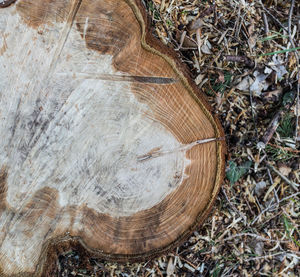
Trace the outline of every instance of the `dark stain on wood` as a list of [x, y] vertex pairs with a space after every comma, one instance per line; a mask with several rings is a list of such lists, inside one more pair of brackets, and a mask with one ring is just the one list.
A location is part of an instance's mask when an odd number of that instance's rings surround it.
[[58, 198], [58, 192], [55, 188], [45, 187], [35, 192], [30, 202], [26, 205], [25, 210], [28, 209], [29, 211], [34, 210], [38, 212], [39, 211], [44, 211], [56, 205], [55, 201], [56, 202]]
[[[107, 2], [103, 1], [95, 0], [97, 1], [87, 1], [83, 2], [78, 12], [76, 20], [76, 25], [81, 35], [85, 40], [88, 48], [99, 52], [102, 54], [107, 54], [115, 56], [122, 51], [124, 47], [129, 43], [130, 36], [125, 30], [119, 26], [115, 27], [117, 25], [121, 25], [118, 21], [119, 15], [122, 10], [120, 7], [124, 3], [119, 3], [113, 0], [109, 7], [109, 11], [107, 6]], [[91, 14], [97, 14], [97, 16], [91, 16]]]
[[131, 76], [133, 80], [140, 83], [157, 84], [168, 84], [175, 83], [176, 81], [175, 79], [171, 78], [163, 77], [139, 76]]
[[48, 277], [58, 276], [59, 272], [58, 270], [57, 261], [61, 255], [70, 251], [75, 251], [81, 259], [81, 264], [88, 264], [88, 260], [92, 257], [91, 253], [85, 249], [85, 248], [76, 238], [68, 237], [63, 237], [55, 240], [49, 241], [47, 245], [45, 245], [44, 250], [44, 260], [48, 262], [44, 263], [41, 261], [37, 271], [42, 274], [39, 276]]
[[34, 28], [37, 28], [45, 24], [51, 25], [55, 22], [65, 22], [69, 13], [71, 1], [51, 0], [38, 1], [36, 0], [19, 0], [16, 5], [17, 6], [17, 10], [27, 25]]
[[77, 77], [87, 79], [111, 81], [122, 82], [135, 82], [145, 84], [171, 84], [179, 81], [173, 78], [154, 76], [144, 76], [130, 75], [110, 74], [89, 73], [84, 73], [80, 75], [78, 73]]
[[7, 180], [8, 174], [7, 170], [5, 166], [2, 166], [1, 170], [0, 171], [0, 211], [5, 209], [6, 207], [6, 203], [7, 185]]

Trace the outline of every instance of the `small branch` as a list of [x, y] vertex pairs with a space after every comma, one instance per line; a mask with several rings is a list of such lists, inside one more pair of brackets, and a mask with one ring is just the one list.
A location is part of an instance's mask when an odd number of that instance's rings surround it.
[[180, 50], [182, 48], [186, 35], [186, 33], [188, 32], [184, 31], [183, 32], [181, 35], [180, 39], [180, 43], [179, 46], [174, 50], [176, 51]]
[[295, 193], [280, 200], [279, 203], [283, 202], [299, 195], [300, 195], [300, 192], [296, 192], [298, 193]]
[[243, 218], [244, 224], [246, 227], [247, 223], [247, 219], [245, 215], [244, 215], [239, 211], [238, 210], [230, 201], [224, 189], [222, 187], [222, 192], [224, 195], [231, 208], [242, 218]]
[[272, 257], [285, 254], [286, 255], [290, 253], [288, 253], [283, 251], [281, 252], [276, 253], [263, 256], [253, 257], [254, 258], [245, 259], [246, 262], [255, 260], [264, 259], [264, 260]]
[[267, 10], [261, 0], [259, 0], [259, 2], [265, 12], [279, 25], [283, 30], [287, 31], [287, 29], [274, 15], [268, 11], [268, 8]]
[[269, 32], [269, 29], [268, 20], [266, 15], [265, 12], [262, 12], [262, 16], [264, 24], [265, 35], [266, 34], [270, 33]]
[[270, 141], [273, 136], [279, 125], [279, 123], [284, 112], [281, 110], [277, 112], [270, 123], [269, 124], [266, 131], [263, 136], [262, 138], [262, 142], [266, 145], [267, 145], [269, 141]]
[[291, 0], [291, 5], [289, 10], [288, 21], [288, 34], [290, 42], [293, 48], [297, 47], [296, 46], [294, 42], [291, 34], [292, 32], [291, 33], [292, 21], [293, 10], [294, 8], [295, 0]]
[[275, 188], [274, 183], [271, 175], [270, 170], [269, 168], [265, 168], [267, 169], [267, 173], [270, 180], [271, 184], [273, 188], [273, 191], [277, 204], [278, 205], [280, 201], [279, 200], [278, 195], [276, 190], [276, 186]]
[[298, 153], [296, 154], [300, 153], [300, 150], [295, 149], [288, 147], [283, 147], [275, 144], [269, 143], [269, 145], [275, 148], [280, 149], [284, 151], [285, 151], [293, 153]]
[[267, 167], [268, 167], [273, 171], [279, 176], [295, 190], [298, 191], [298, 188], [300, 185], [290, 180], [282, 174], [281, 173], [281, 172], [274, 167], [274, 166], [269, 163], [267, 163]]
[[[300, 140], [299, 136], [298, 138], [299, 117], [299, 100], [300, 82], [300, 78], [299, 59], [300, 59], [299, 55], [297, 51], [294, 51], [295, 59], [296, 57], [297, 73], [297, 82], [296, 86], [297, 90], [296, 101], [296, 118], [295, 137], [295, 145], [299, 139]], [[288, 32], [289, 40], [293, 48], [296, 48], [297, 46], [294, 42], [292, 35], [292, 19], [295, 2], [295, 0], [291, 0], [291, 4], [288, 17]]]
[[[300, 192], [296, 192], [298, 193], [293, 194], [278, 201], [278, 195], [276, 198], [277, 203], [271, 204], [273, 203], [272, 199], [271, 201], [267, 208], [266, 208], [260, 212], [260, 214], [256, 217], [255, 218], [251, 223], [250, 225], [252, 225], [259, 219], [261, 215], [268, 211], [277, 207], [278, 205], [279, 204], [287, 200], [289, 200], [289, 199], [299, 195], [300, 193]], [[275, 195], [277, 195], [276, 193]]]
[[256, 141], [258, 141], [258, 133], [256, 119], [253, 103], [253, 93], [251, 89], [251, 86], [250, 81], [248, 78], [249, 90], [250, 101], [251, 109], [252, 119], [254, 126], [256, 137]]
[[295, 97], [293, 97], [293, 101], [290, 102], [285, 105], [279, 109], [279, 110], [275, 115], [272, 120], [269, 124], [266, 131], [263, 136], [262, 138], [262, 142], [263, 142], [265, 146], [267, 145], [273, 136], [279, 125], [279, 123], [285, 111], [289, 111], [293, 105], [295, 101]]
[[272, 199], [269, 205], [267, 206], [269, 207], [267, 207], [260, 212], [258, 216], [257, 215], [253, 221], [252, 221], [250, 225], [254, 225], [256, 222], [261, 216], [262, 215], [266, 212], [274, 208], [277, 208], [275, 207], [279, 204], [271, 204], [273, 203], [273, 199]]
[[[291, 0], [291, 4], [288, 17], [288, 28], [287, 28], [274, 16], [267, 10], [261, 0], [259, 0], [259, 2], [263, 9], [281, 28], [287, 32], [288, 32], [290, 42], [292, 46], [292, 48], [296, 48], [296, 44], [294, 39], [293, 39], [291, 34], [292, 18], [294, 8], [295, 4], [295, 0]], [[299, 141], [300, 137], [298, 136], [299, 120], [299, 109], [300, 101], [299, 97], [300, 91], [300, 75], [299, 70], [300, 72], [299, 66], [300, 68], [299, 61], [300, 57], [297, 51], [293, 51], [296, 58], [297, 68], [297, 79], [296, 108], [296, 121], [295, 138], [295, 142]]]
[[243, 63], [244, 64], [248, 67], [253, 68], [255, 64], [251, 59], [246, 56], [240, 56], [230, 55], [226, 55], [224, 56], [226, 61], [235, 62]]
[[[226, 241], [231, 240], [238, 237], [248, 236], [253, 237], [259, 240], [264, 241], [272, 242], [287, 243], [291, 241], [287, 240], [280, 240], [270, 239], [251, 233], [242, 233], [234, 235], [233, 235], [227, 238], [223, 239], [222, 240], [222, 241]], [[218, 242], [221, 240], [216, 240], [216, 242]]]
[[199, 56], [199, 61], [201, 57], [201, 48], [202, 44], [201, 37], [201, 28], [198, 28], [196, 31], [196, 37], [197, 45]]

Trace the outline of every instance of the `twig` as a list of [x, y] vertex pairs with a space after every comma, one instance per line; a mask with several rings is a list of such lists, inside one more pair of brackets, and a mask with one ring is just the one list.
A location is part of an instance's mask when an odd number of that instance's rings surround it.
[[[295, 3], [295, 0], [291, 0], [291, 4], [289, 12], [288, 21], [288, 28], [287, 28], [275, 17], [267, 10], [261, 0], [259, 0], [260, 4], [265, 12], [278, 24], [279, 24], [281, 28], [287, 32], [288, 32], [290, 42], [293, 48], [297, 48], [294, 40], [292, 37], [291, 32], [291, 26], [293, 11]], [[300, 86], [299, 59], [300, 59], [299, 55], [297, 51], [293, 51], [296, 58], [297, 68], [297, 82], [296, 107], [296, 121], [295, 138], [295, 142], [299, 141], [300, 139], [298, 136], [299, 116], [299, 109], [300, 101], [299, 96], [300, 92]]]
[[187, 32], [185, 30], [181, 35], [180, 39], [180, 43], [179, 46], [174, 50], [176, 51], [180, 50], [182, 48], [186, 35]]
[[271, 200], [270, 205], [269, 203], [268, 207], [261, 211], [259, 215], [252, 221], [250, 225], [252, 225], [259, 219], [262, 214], [274, 208], [276, 208], [277, 205], [289, 199], [299, 195], [300, 193], [300, 192], [293, 194], [278, 201], [278, 197], [276, 192], [275, 190], [275, 196], [277, 196], [276, 198], [277, 202], [276, 204], [272, 204], [273, 202], [273, 200]]
[[300, 195], [300, 192], [296, 192], [298, 193], [295, 193], [289, 196], [284, 198], [279, 201], [280, 203], [285, 201], [296, 196]]
[[277, 112], [270, 123], [269, 124], [266, 131], [263, 136], [262, 138], [262, 142], [266, 145], [267, 145], [269, 141], [270, 141], [273, 136], [279, 125], [279, 123], [284, 112], [282, 111], [284, 110], [281, 110]]
[[269, 145], [275, 148], [280, 149], [284, 151], [290, 152], [293, 153], [298, 153], [296, 154], [300, 153], [300, 150], [295, 149], [288, 147], [282, 147], [282, 146], [270, 143], [269, 144]]
[[274, 15], [268, 11], [268, 8], [267, 10], [261, 0], [259, 0], [259, 2], [265, 12], [277, 23], [280, 27], [286, 31], [287, 31], [287, 29]]
[[[227, 238], [223, 239], [222, 240], [222, 241], [226, 241], [231, 240], [238, 237], [247, 236], [253, 237], [259, 240], [264, 241], [272, 242], [287, 243], [291, 241], [287, 240], [280, 240], [270, 239], [251, 233], [241, 233], [239, 234], [233, 235]], [[218, 242], [221, 240], [216, 240], [216, 242]]]
[[[267, 173], [270, 180], [272, 187], [274, 184], [273, 179], [270, 172], [269, 168], [267, 168]], [[279, 204], [279, 200], [277, 192], [275, 186], [274, 189], [274, 193], [277, 204]]]
[[242, 23], [241, 14], [241, 3], [239, 6], [238, 14], [235, 26], [234, 27], [235, 33], [234, 35], [236, 39], [238, 39], [241, 28]]
[[267, 16], [266, 16], [265, 12], [262, 12], [262, 16], [264, 24], [264, 29], [266, 34], [270, 33], [269, 32], [269, 28]]
[[201, 28], [198, 28], [196, 31], [196, 38], [198, 50], [199, 56], [199, 62], [202, 54], [201, 51], [202, 42], [201, 37]]
[[158, 266], [158, 265], [155, 264], [155, 267], [159, 275], [159, 276], [163, 277], [163, 275]]
[[[299, 100], [300, 82], [300, 78], [299, 59], [300, 59], [299, 55], [297, 51], [294, 51], [295, 59], [296, 57], [297, 73], [297, 81], [296, 88], [297, 86], [296, 106], [296, 118], [295, 137], [295, 142], [296, 144], [299, 139], [300, 141], [300, 138], [298, 138], [298, 134], [299, 118]], [[292, 30], [291, 32], [292, 26], [292, 18], [295, 2], [295, 0], [291, 0], [291, 4], [288, 17], [288, 32], [289, 40], [293, 48], [295, 48], [298, 46], [296, 45], [295, 44], [292, 35]]]
[[215, 0], [213, 0], [213, 6], [214, 20], [214, 26], [217, 26], [218, 22], [217, 9], [217, 7], [215, 3]]
[[269, 163], [267, 163], [267, 167], [268, 167], [272, 170], [278, 175], [287, 183], [295, 190], [298, 191], [298, 188], [300, 185], [290, 180], [282, 174], [281, 173], [281, 172], [277, 170], [274, 166]]
[[185, 262], [191, 266], [192, 268], [197, 269], [197, 266], [193, 264], [193, 263], [188, 260], [184, 258], [179, 254], [176, 255], [181, 259], [179, 260], [181, 260]]
[[279, 110], [275, 115], [272, 120], [269, 124], [266, 131], [263, 136], [262, 139], [262, 141], [264, 144], [265, 147], [269, 142], [270, 140], [273, 136], [279, 125], [279, 123], [285, 111], [289, 111], [293, 105], [295, 101], [295, 99], [293, 96], [293, 100], [288, 103], [281, 108]]
[[247, 217], [246, 219], [245, 215], [241, 214], [242, 213], [238, 211], [236, 207], [232, 204], [231, 203], [224, 189], [222, 187], [222, 192], [224, 195], [231, 208], [238, 214], [239, 214], [240, 217], [243, 218], [244, 224], [247, 225]]
[[251, 59], [246, 56], [242, 56], [228, 55], [223, 56], [225, 57], [226, 61], [237, 62], [243, 63], [248, 67], [253, 68], [255, 64]]
[[292, 33], [291, 30], [292, 22], [291, 24], [292, 20], [293, 10], [294, 8], [295, 0], [291, 0], [291, 5], [289, 10], [288, 21], [288, 34], [290, 42], [293, 48], [296, 48], [296, 46], [293, 40], [291, 33]]
[[250, 100], [251, 110], [252, 118], [254, 126], [256, 137], [256, 141], [258, 141], [258, 133], [256, 119], [253, 103], [253, 91], [251, 89], [250, 79], [248, 77], [249, 91]]
[[254, 258], [245, 259], [246, 262], [260, 259], [266, 259], [276, 256], [280, 255], [285, 254], [287, 255], [288, 253], [283, 251], [281, 252], [276, 253], [263, 256], [253, 257]]
[[257, 215], [253, 221], [252, 221], [250, 225], [254, 225], [257, 220], [261, 217], [261, 215], [270, 210], [276, 207], [275, 203], [274, 205], [273, 203], [273, 199], [272, 199], [268, 206], [269, 207], [267, 207], [260, 212], [258, 216]]

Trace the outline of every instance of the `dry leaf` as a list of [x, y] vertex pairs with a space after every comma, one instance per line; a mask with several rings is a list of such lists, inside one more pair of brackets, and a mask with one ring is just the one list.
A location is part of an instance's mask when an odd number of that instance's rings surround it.
[[249, 91], [249, 87], [254, 83], [254, 81], [250, 76], [246, 76], [246, 77], [242, 79], [242, 80], [236, 87], [238, 90], [243, 91]]
[[283, 90], [280, 86], [279, 88], [272, 91], [268, 91], [263, 94], [264, 99], [269, 100], [275, 100], [279, 99], [280, 95], [281, 96]]
[[261, 196], [267, 185], [265, 181], [260, 181], [262, 182], [258, 182], [255, 187], [255, 194], [259, 197]]
[[279, 170], [281, 173], [282, 174], [285, 176], [288, 176], [292, 169], [289, 167], [283, 164], [283, 166], [282, 164], [279, 168]]
[[168, 277], [174, 274], [175, 266], [173, 262], [173, 258], [171, 257], [169, 260], [167, 267], [167, 272], [166, 270], [167, 276]]
[[294, 242], [290, 242], [288, 243], [287, 244], [287, 248], [292, 251], [298, 252], [299, 250], [299, 246], [297, 246]]

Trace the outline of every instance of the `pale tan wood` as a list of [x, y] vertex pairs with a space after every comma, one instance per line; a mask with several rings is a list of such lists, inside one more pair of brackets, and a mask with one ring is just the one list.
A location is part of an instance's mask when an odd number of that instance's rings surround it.
[[183, 66], [173, 53], [154, 40], [149, 33], [144, 10], [139, 0], [57, 0], [53, 1], [21, 0], [0, 10], [0, 173], [0, 276], [26, 275], [47, 276], [57, 254], [72, 247], [78, 247], [94, 255], [120, 261], [133, 261], [152, 257], [171, 249], [189, 234], [207, 216], [220, 187], [224, 171], [224, 158], [225, 146], [222, 129], [210, 112], [207, 103], [187, 75]]

